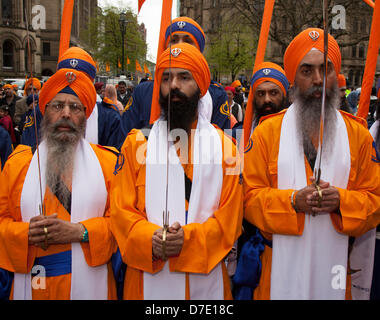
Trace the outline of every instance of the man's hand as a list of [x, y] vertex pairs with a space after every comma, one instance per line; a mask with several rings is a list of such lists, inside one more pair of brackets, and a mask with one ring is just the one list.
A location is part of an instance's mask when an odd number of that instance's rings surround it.
[[[296, 199], [295, 204], [298, 212], [311, 213], [333, 212], [337, 212], [339, 208], [340, 202], [340, 196], [338, 190], [327, 182], [320, 180], [319, 186], [322, 190], [322, 198], [321, 203], [319, 208], [319, 194], [316, 189], [314, 183], [298, 191], [296, 195]], [[312, 183], [316, 180], [312, 177], [310, 179]]]
[[56, 213], [49, 216], [38, 216], [34, 217], [30, 220], [29, 231], [29, 244], [34, 245], [40, 247], [44, 247], [45, 243], [45, 233], [44, 228], [48, 229], [47, 230], [47, 241], [48, 245], [55, 244], [63, 244], [81, 241], [85, 229], [83, 225], [79, 223], [72, 223], [58, 218]]
[[183, 245], [184, 239], [184, 233], [183, 229], [179, 223], [175, 222], [173, 225], [168, 228], [166, 238], [166, 243], [165, 258], [163, 251], [163, 244], [162, 235], [163, 229], [161, 228], [156, 230], [152, 238], [152, 246], [153, 260], [161, 259], [163, 260], [167, 260], [167, 258], [179, 255]]

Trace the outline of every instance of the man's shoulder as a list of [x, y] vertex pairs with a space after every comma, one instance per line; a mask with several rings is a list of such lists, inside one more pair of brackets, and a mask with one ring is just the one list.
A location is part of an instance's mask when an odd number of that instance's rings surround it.
[[345, 120], [351, 123], [353, 124], [351, 125], [362, 127], [365, 129], [368, 129], [367, 122], [364, 118], [358, 117], [347, 112], [340, 110], [339, 111]]
[[30, 163], [31, 160], [33, 156], [33, 151], [31, 147], [26, 145], [21, 145], [21, 144], [16, 147], [16, 148], [9, 156], [7, 162], [8, 165], [14, 166], [17, 170], [22, 168], [21, 167], [23, 166]]
[[287, 109], [284, 109], [280, 111], [281, 112], [271, 114], [261, 117], [259, 123], [260, 125], [265, 122], [267, 126], [278, 122], [281, 122], [285, 114]]
[[226, 93], [222, 85], [221, 84], [214, 81], [211, 81], [210, 85], [208, 91], [209, 89], [210, 94], [226, 95]]
[[104, 157], [108, 159], [111, 158], [117, 157], [119, 153], [119, 152], [115, 147], [109, 146], [105, 146], [97, 144], [90, 144], [96, 154], [98, 154], [102, 156], [102, 158]]

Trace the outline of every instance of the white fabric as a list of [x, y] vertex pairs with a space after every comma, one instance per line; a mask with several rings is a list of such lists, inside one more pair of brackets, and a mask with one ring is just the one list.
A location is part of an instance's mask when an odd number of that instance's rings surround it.
[[203, 115], [210, 123], [211, 121], [211, 120], [213, 108], [212, 98], [209, 92], [209, 90], [207, 90], [207, 92], [200, 100], [198, 106], [199, 113]]
[[[103, 217], [107, 199], [107, 191], [101, 166], [95, 153], [89, 143], [82, 139], [77, 147], [74, 165], [72, 187], [71, 222], [75, 223], [96, 217]], [[72, 243], [72, 263], [71, 286], [71, 300], [88, 299], [94, 300], [103, 299], [107, 299], [108, 295], [107, 272], [107, 266], [89, 267], [86, 262], [80, 243]], [[38, 173], [37, 151], [33, 157], [26, 176], [21, 196], [21, 207], [22, 221], [27, 222], [39, 213], [40, 193]], [[16, 274], [14, 284], [14, 299], [32, 299], [31, 282], [31, 274]], [[46, 190], [46, 174], [47, 146], [45, 140], [40, 144], [39, 149], [41, 168], [42, 190]]]
[[[376, 228], [370, 230], [362, 236], [356, 238], [350, 255], [350, 267], [354, 270], [361, 270], [352, 274], [351, 279], [351, 292], [353, 300], [370, 300], [370, 291], [372, 283], [376, 238]], [[379, 120], [376, 120], [374, 124], [370, 127], [370, 132], [373, 138], [375, 139], [379, 125]]]
[[[216, 130], [200, 112], [198, 119], [198, 124], [194, 139], [193, 174], [192, 188], [188, 213], [188, 223], [202, 223], [212, 216], [214, 211], [218, 209], [223, 180], [222, 157], [222, 147], [221, 140]], [[165, 208], [167, 136], [165, 121], [159, 120], [154, 125], [148, 139], [146, 169], [146, 208], [148, 220], [158, 225], [163, 226], [163, 212]], [[154, 274], [144, 272], [144, 300], [157, 299], [184, 300], [186, 289], [186, 277], [185, 273], [169, 271], [169, 265], [167, 261], [162, 271]], [[185, 216], [185, 195], [184, 172], [172, 141], [170, 141], [169, 159], [168, 198], [169, 225], [177, 221], [182, 225], [186, 225]], [[211, 300], [224, 298], [223, 289], [223, 280], [221, 262], [208, 274], [189, 274], [190, 290], [190, 299], [203, 299]]]
[[[314, 216], [305, 213], [305, 222], [302, 236], [297, 236], [274, 234], [273, 241], [271, 283], [271, 299], [345, 299], [345, 273], [347, 269], [348, 237], [337, 232], [334, 228], [329, 213]], [[307, 185], [303, 148], [298, 146], [297, 142], [296, 121], [296, 110], [294, 104], [286, 112], [282, 123], [278, 162], [278, 189], [294, 189], [299, 190]], [[322, 157], [321, 179], [330, 182], [331, 185], [342, 188], [347, 186], [351, 162], [347, 130], [341, 114], [337, 111], [337, 127], [331, 152], [327, 155], [325, 150]], [[344, 270], [342, 288], [334, 288], [333, 281], [336, 276], [334, 266]]]
[[86, 129], [85, 138], [89, 143], [98, 144], [98, 107], [96, 102], [94, 108], [87, 121], [86, 124]]

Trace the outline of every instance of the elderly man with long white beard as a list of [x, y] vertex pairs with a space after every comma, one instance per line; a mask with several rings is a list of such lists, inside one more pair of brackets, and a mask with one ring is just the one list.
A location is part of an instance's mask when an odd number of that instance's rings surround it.
[[15, 273], [11, 295], [12, 299], [106, 299], [115, 298], [116, 292], [113, 277], [107, 264], [116, 248], [109, 226], [109, 190], [116, 162], [116, 149], [89, 144], [84, 138], [86, 122], [96, 101], [96, 92], [90, 79], [83, 72], [64, 68], [57, 71], [44, 85], [39, 97], [40, 109], [44, 117], [41, 125], [42, 139], [37, 151], [23, 145], [19, 145], [7, 161], [1, 176], [0, 191], [0, 268]]
[[286, 50], [284, 57], [284, 68], [289, 82], [294, 85], [294, 103], [286, 110], [264, 120], [253, 132], [251, 148], [245, 154], [244, 180], [245, 184], [244, 206], [246, 220], [258, 227], [265, 238], [272, 241], [272, 245], [267, 244], [261, 257], [262, 267], [260, 282], [254, 293], [254, 299], [341, 299], [350, 298], [350, 262], [347, 258], [349, 254], [349, 238], [361, 236], [380, 222], [380, 193], [379, 166], [372, 138], [362, 120], [339, 110], [339, 95], [337, 80], [341, 65], [341, 56], [338, 44], [332, 36], [328, 37], [327, 91], [324, 124], [320, 187], [322, 191], [322, 199], [314, 186], [313, 170], [315, 165], [319, 138], [323, 77], [323, 29], [309, 28], [295, 37]]

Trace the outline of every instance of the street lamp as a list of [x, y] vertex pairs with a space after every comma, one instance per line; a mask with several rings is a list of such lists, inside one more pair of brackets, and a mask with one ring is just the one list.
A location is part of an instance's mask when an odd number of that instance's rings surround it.
[[124, 35], [125, 37], [127, 23], [128, 23], [126, 15], [123, 11], [120, 15], [119, 21], [120, 29], [122, 37], [122, 74], [124, 74]]

